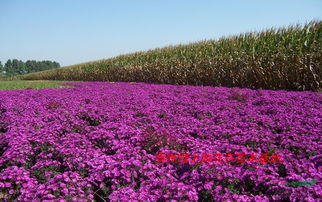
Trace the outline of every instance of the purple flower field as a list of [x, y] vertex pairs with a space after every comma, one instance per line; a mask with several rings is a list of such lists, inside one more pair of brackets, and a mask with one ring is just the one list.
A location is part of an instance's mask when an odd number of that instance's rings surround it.
[[[0, 90], [0, 200], [9, 201], [134, 201], [319, 201], [322, 196], [322, 146], [321, 142], [322, 126], [322, 93], [240, 89], [235, 88], [167, 85], [117, 82], [113, 83], [103, 82], [75, 83], [75, 88], [33, 90]], [[264, 153], [281, 155], [281, 163], [268, 163], [262, 164], [255, 162], [218, 164], [214, 162], [201, 164], [185, 163], [160, 163], [155, 160], [157, 152], [170, 153], [246, 153]], [[314, 186], [287, 186], [285, 182], [300, 181], [317, 180]]]

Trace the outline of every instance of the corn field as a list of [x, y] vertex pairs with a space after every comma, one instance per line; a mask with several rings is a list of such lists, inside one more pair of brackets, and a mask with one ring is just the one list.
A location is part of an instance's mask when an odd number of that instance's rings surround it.
[[303, 25], [295, 25], [277, 29], [273, 28], [261, 32], [240, 34], [236, 36], [214, 40], [203, 41], [186, 45], [171, 46], [143, 52], [138, 52], [98, 61], [85, 63], [24, 75], [23, 80], [48, 80], [113, 81], [138, 82], [199, 85], [255, 88], [297, 90], [318, 90], [322, 88], [322, 68], [321, 64], [322, 54], [322, 21], [312, 21]]

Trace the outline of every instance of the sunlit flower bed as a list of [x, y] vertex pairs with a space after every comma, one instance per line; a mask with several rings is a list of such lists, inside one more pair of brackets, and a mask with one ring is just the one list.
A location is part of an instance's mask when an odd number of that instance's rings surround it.
[[[37, 201], [41, 200], [106, 201], [171, 201], [212, 201], [258, 201], [289, 200], [293, 201], [316, 200], [322, 196], [321, 186], [322, 150], [321, 138], [322, 130], [322, 94], [314, 92], [295, 92], [241, 89], [235, 88], [182, 86], [135, 83], [122, 83], [92, 82], [90, 83], [78, 83], [76, 88], [31, 90], [12, 90], [0, 91], [0, 200]], [[237, 162], [233, 161], [219, 164], [214, 161], [207, 163], [197, 163], [172, 161], [163, 163], [155, 160], [158, 153], [179, 154], [188, 153], [257, 154], [280, 155], [282, 163]], [[317, 180], [313, 186], [287, 186], [286, 182], [300, 181]]]

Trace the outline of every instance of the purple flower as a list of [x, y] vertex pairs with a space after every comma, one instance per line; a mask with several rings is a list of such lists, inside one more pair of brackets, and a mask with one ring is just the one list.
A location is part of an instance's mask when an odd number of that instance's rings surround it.
[[[140, 201], [177, 200], [198, 201], [202, 197], [216, 201], [233, 200], [241, 201], [298, 200], [318, 200], [322, 186], [318, 183], [313, 186], [300, 188], [279, 185], [279, 182], [308, 179], [320, 179], [320, 167], [321, 147], [319, 143], [322, 115], [322, 98], [321, 93], [307, 91], [303, 92], [260, 90], [242, 89], [234, 89], [219, 87], [160, 85], [139, 83], [131, 84], [123, 82], [110, 83], [106, 82], [85, 82], [77, 84], [78, 88], [0, 91], [0, 168], [0, 192], [9, 196], [8, 200], [28, 201], [51, 200], [62, 200], [69, 196], [78, 201], [96, 200], [98, 194], [106, 201]], [[268, 153], [268, 161], [272, 161], [272, 154], [282, 154], [281, 163], [269, 162], [265, 163], [253, 162], [236, 163], [232, 162], [188, 163], [180, 163], [173, 161], [159, 163], [155, 161], [155, 153], [178, 154], [187, 152], [197, 154], [206, 153], [236, 154], [240, 153], [253, 154]]]

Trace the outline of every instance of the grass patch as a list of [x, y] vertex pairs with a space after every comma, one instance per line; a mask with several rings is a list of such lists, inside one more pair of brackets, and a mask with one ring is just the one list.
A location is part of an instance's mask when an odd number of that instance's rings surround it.
[[71, 86], [69, 86], [60, 84], [63, 83], [68, 83], [65, 81], [49, 81], [43, 80], [33, 81], [15, 80], [11, 80], [13, 81], [0, 81], [0, 90], [22, 89], [35, 89], [54, 88], [67, 88]]

